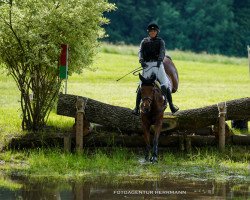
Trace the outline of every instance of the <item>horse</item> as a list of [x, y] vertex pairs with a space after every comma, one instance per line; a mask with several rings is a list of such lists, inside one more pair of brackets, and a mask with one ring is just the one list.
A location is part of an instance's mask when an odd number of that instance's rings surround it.
[[179, 84], [179, 78], [177, 69], [174, 64], [172, 60], [169, 56], [165, 56], [164, 60], [163, 61], [164, 68], [166, 73], [169, 78], [172, 88], [172, 93], [173, 93], [177, 92]]
[[151, 147], [150, 144], [150, 128], [153, 124], [154, 126], [154, 130], [153, 151], [152, 156], [150, 159], [151, 163], [157, 162], [158, 152], [158, 141], [162, 126], [164, 111], [164, 101], [160, 88], [155, 84], [156, 78], [156, 76], [149, 78], [151, 79], [146, 79], [140, 74], [139, 73], [139, 77], [141, 81], [141, 95], [142, 99], [141, 108], [141, 112], [142, 128], [144, 136], [144, 139], [146, 143], [146, 151], [145, 160], [148, 161], [149, 159]]
[[[141, 98], [142, 98], [140, 107], [141, 113], [140, 112], [142, 122], [142, 126], [143, 134], [146, 145], [145, 160], [148, 161], [150, 160], [153, 163], [158, 162], [158, 142], [162, 127], [164, 112], [165, 108], [164, 103], [164, 99], [160, 87], [156, 83], [157, 76], [154, 74], [149, 78], [145, 78], [139, 73], [139, 77], [141, 81]], [[178, 72], [172, 60], [167, 57], [165, 57], [163, 61], [164, 69], [170, 80], [172, 92], [173, 93], [177, 91], [179, 81]], [[150, 129], [152, 125], [154, 128], [153, 149], [151, 158], [149, 158], [151, 149], [150, 142]]]

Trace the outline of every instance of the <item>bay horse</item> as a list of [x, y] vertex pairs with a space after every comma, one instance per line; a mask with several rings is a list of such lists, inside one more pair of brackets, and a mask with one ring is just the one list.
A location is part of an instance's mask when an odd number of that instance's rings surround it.
[[[139, 73], [139, 77], [141, 81], [141, 98], [142, 98], [140, 107], [141, 113], [140, 112], [142, 123], [142, 127], [144, 138], [146, 145], [145, 160], [154, 163], [158, 161], [158, 142], [162, 127], [164, 112], [165, 109], [163, 95], [159, 86], [157, 86], [156, 81], [157, 77], [154, 73], [150, 78], [145, 78]], [[170, 80], [172, 92], [173, 93], [177, 91], [179, 81], [178, 72], [174, 64], [170, 58], [165, 57], [163, 61], [164, 68], [166, 73]], [[154, 126], [154, 132], [153, 147], [152, 156], [150, 157], [151, 146], [150, 145], [150, 130], [151, 126]]]
[[142, 128], [146, 145], [145, 160], [148, 161], [149, 159], [151, 147], [150, 144], [150, 128], [153, 124], [154, 126], [154, 131], [153, 150], [152, 155], [150, 159], [151, 162], [157, 162], [158, 152], [158, 141], [162, 126], [164, 111], [164, 101], [161, 90], [160, 89], [155, 83], [156, 79], [156, 76], [151, 77], [150, 79], [146, 79], [140, 74], [139, 73], [139, 77], [141, 81], [141, 95], [142, 99], [141, 108], [141, 112]]

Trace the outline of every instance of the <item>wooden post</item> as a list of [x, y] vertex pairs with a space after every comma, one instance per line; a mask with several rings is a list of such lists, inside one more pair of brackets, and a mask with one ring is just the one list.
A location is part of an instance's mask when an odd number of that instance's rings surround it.
[[65, 136], [64, 137], [64, 151], [66, 152], [70, 152], [71, 150], [71, 136], [69, 135]]
[[76, 106], [77, 110], [76, 117], [76, 150], [78, 153], [82, 153], [83, 151], [83, 133], [84, 119], [83, 121], [84, 115], [84, 100], [81, 98], [77, 98]]
[[186, 135], [185, 141], [186, 149], [187, 153], [191, 153], [192, 149], [191, 137], [187, 136]]
[[185, 149], [184, 141], [184, 137], [185, 136], [181, 135], [179, 137], [179, 149], [182, 151], [186, 150]]
[[219, 103], [218, 105], [219, 117], [219, 149], [220, 151], [224, 151], [225, 147], [225, 124], [226, 108], [226, 104], [224, 101], [223, 103]]
[[73, 188], [74, 194], [74, 199], [77, 200], [83, 200], [84, 198], [83, 186], [79, 183], [75, 183], [77, 184], [74, 184]]

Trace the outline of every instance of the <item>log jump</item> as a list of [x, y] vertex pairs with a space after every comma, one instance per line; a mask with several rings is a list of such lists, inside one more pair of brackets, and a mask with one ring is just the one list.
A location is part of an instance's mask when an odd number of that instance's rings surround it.
[[[225, 143], [249, 145], [250, 138], [249, 136], [245, 136], [242, 143], [241, 136], [232, 136], [228, 126], [225, 121], [227, 120], [244, 119], [250, 119], [250, 98], [248, 97], [224, 102], [200, 108], [179, 111], [173, 115], [171, 114], [165, 113], [162, 131], [163, 133], [170, 132], [181, 132], [185, 135], [161, 135], [160, 146], [179, 146], [181, 150], [191, 151], [191, 146], [210, 145], [218, 145], [220, 150], [223, 151], [225, 147]], [[84, 116], [79, 117], [86, 120], [80, 123], [92, 123], [101, 125], [106, 131], [104, 135], [93, 130], [91, 136], [85, 136], [85, 142], [84, 146], [89, 144], [90, 140], [99, 146], [108, 145], [111, 138], [115, 139], [117, 145], [122, 145], [121, 144], [132, 147], [133, 146], [141, 146], [142, 138], [138, 134], [142, 134], [140, 117], [132, 114], [131, 109], [107, 104], [89, 98], [66, 94], [60, 94], [57, 107], [57, 114], [76, 118], [76, 122], [75, 126], [77, 126], [79, 111], [77, 107], [80, 99], [84, 106]], [[214, 135], [198, 136], [200, 135], [188, 135], [188, 133], [194, 133], [199, 129], [207, 127], [213, 125], [214, 125]], [[81, 133], [81, 127], [80, 127], [76, 129], [75, 128], [76, 146], [79, 150], [78, 140], [83, 141], [83, 137]], [[65, 137], [66, 144], [69, 137]], [[84, 135], [86, 135], [86, 126]], [[114, 134], [115, 132], [119, 134]], [[80, 148], [82, 148], [82, 143]]]
[[[140, 117], [136, 116], [131, 113], [131, 109], [123, 107], [115, 106], [97, 101], [89, 98], [83, 97], [79, 97], [83, 99], [86, 105], [85, 109], [85, 113], [86, 117], [89, 122], [101, 125], [109, 129], [117, 131], [123, 133], [141, 133], [141, 126]], [[191, 132], [208, 126], [217, 124], [219, 122], [219, 118], [218, 104], [212, 105], [200, 108], [185, 110], [177, 112], [173, 115], [166, 113], [164, 117], [163, 127], [163, 131], [189, 131]], [[250, 97], [245, 97], [247, 98], [243, 98], [227, 101], [225, 102], [227, 113], [224, 120], [246, 119], [250, 119]], [[78, 96], [74, 95], [66, 94], [60, 94], [57, 107], [57, 114], [70, 117], [75, 117], [77, 111], [75, 107]]]
[[[20, 136], [15, 135], [9, 136], [9, 144], [0, 146], [0, 150], [12, 148], [28, 148], [50, 146], [60, 146], [64, 145], [66, 151], [70, 151], [74, 146], [77, 147], [76, 151], [82, 153], [82, 147], [107, 147], [115, 145], [129, 147], [144, 147], [145, 145], [141, 132], [141, 126], [139, 117], [131, 114], [131, 109], [107, 104], [89, 98], [76, 96], [77, 95], [60, 94], [57, 107], [57, 114], [75, 118], [76, 122], [72, 130], [68, 132], [55, 132], [37, 133], [32, 133]], [[200, 108], [179, 111], [173, 115], [166, 113], [163, 125], [163, 132], [160, 137], [159, 144], [160, 147], [176, 147], [182, 150], [190, 151], [192, 146], [213, 146], [218, 145], [222, 151], [226, 142], [235, 145], [250, 145], [250, 135], [231, 135], [229, 126], [226, 123], [224, 128], [218, 121], [235, 120], [250, 120], [250, 97], [236, 99]], [[96, 126], [89, 135], [89, 126], [91, 122], [102, 126]], [[226, 105], [226, 111], [224, 111], [222, 105]], [[224, 134], [225, 138], [221, 137], [220, 134]], [[210, 128], [213, 124], [213, 129]]]

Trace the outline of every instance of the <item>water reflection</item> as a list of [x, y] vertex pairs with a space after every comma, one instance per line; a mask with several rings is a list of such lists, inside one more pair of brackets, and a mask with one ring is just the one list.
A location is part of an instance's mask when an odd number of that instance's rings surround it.
[[167, 178], [156, 181], [144, 181], [135, 179], [128, 181], [123, 180], [119, 182], [110, 181], [106, 182], [105, 178], [98, 181], [73, 182], [41, 181], [15, 180], [21, 184], [21, 189], [14, 190], [3, 188], [5, 187], [0, 188], [0, 199], [7, 200], [17, 199], [34, 200], [86, 200], [90, 199], [94, 200], [117, 199], [250, 199], [250, 184], [245, 183], [241, 184], [232, 182], [220, 183], [212, 181], [195, 181], [184, 179], [179, 179]]

